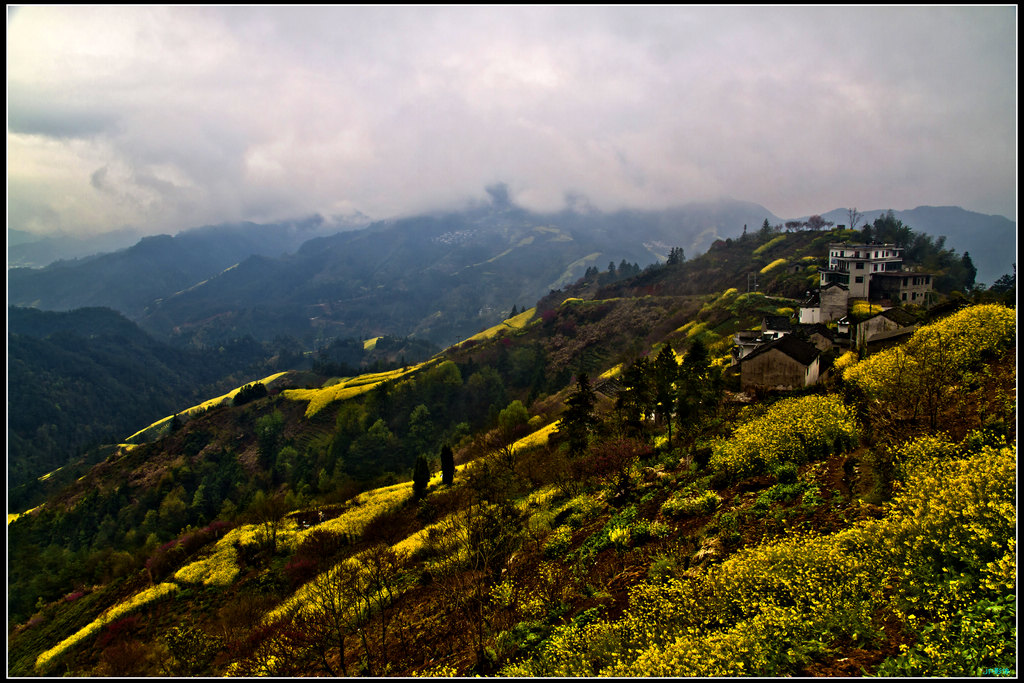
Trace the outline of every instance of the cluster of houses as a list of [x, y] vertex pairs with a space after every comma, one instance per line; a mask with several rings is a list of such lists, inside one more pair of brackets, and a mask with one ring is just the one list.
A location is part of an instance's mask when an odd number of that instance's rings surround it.
[[[733, 367], [738, 366], [743, 391], [762, 390], [790, 390], [812, 386], [823, 378], [838, 350], [853, 348], [865, 355], [904, 341], [920, 324], [916, 317], [895, 305], [908, 303], [926, 306], [932, 302], [932, 275], [903, 269], [902, 249], [893, 244], [859, 244], [831, 243], [827, 267], [819, 268], [819, 289], [807, 297], [800, 307], [796, 323], [786, 316], [765, 316], [759, 330], [743, 331], [734, 334]], [[884, 310], [859, 321], [850, 312], [856, 301], [866, 301]], [[836, 321], [836, 330], [826, 324]]]

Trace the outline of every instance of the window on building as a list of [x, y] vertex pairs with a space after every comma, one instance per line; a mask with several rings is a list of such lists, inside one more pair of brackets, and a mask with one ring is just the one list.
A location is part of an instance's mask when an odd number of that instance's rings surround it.
[[855, 278], [855, 282], [858, 283], [863, 283], [864, 279], [863, 276], [856, 276]]
[[905, 301], [907, 300], [907, 294], [908, 293], [904, 292], [902, 294], [902, 300]]
[[864, 268], [864, 264], [862, 263], [857, 263], [856, 265], [856, 269], [862, 269]]

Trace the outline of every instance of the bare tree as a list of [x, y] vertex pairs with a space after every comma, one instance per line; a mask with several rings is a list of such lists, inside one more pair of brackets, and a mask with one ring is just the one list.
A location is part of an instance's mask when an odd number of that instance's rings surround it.
[[856, 207], [848, 209], [849, 229], [856, 230], [857, 225], [864, 217], [862, 213], [858, 211]]

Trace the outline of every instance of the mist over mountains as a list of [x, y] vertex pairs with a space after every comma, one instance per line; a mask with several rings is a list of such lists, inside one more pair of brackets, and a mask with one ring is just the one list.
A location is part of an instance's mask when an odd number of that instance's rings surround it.
[[[143, 238], [134, 246], [111, 253], [52, 264], [42, 269], [9, 268], [9, 304], [65, 311], [86, 306], [107, 306], [123, 313], [160, 338], [203, 347], [247, 335], [262, 341], [289, 335], [312, 347], [337, 337], [368, 338], [381, 335], [415, 335], [444, 347], [502, 320], [514, 306], [529, 307], [542, 296], [578, 279], [588, 268], [623, 262], [643, 266], [664, 260], [672, 247], [681, 247], [689, 257], [706, 251], [712, 242], [759, 229], [764, 219], [775, 225], [784, 221], [759, 204], [726, 199], [661, 210], [626, 210], [604, 213], [586, 208], [539, 214], [514, 205], [501, 185], [489, 187], [490, 201], [464, 209], [375, 222], [363, 228], [325, 234], [331, 228], [319, 217], [272, 225], [232, 224]], [[922, 207], [893, 214], [916, 231], [947, 236], [947, 246], [970, 254], [978, 270], [978, 282], [989, 283], [1011, 270], [1015, 251], [1015, 224], [1002, 216], [986, 216], [954, 207]], [[837, 209], [822, 216], [837, 224], [848, 223], [847, 209]], [[867, 223], [884, 211], [863, 211]]]

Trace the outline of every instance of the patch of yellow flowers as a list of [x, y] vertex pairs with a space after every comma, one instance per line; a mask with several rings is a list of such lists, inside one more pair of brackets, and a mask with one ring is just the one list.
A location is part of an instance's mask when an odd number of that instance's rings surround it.
[[500, 673], [509, 676], [749, 676], [792, 675], [843, 641], [869, 645], [882, 637], [880, 619], [892, 614], [912, 633], [919, 634], [924, 651], [934, 658], [934, 670], [923, 675], [971, 675], [954, 655], [968, 644], [978, 651], [977, 666], [990, 666], [1013, 654], [1014, 642], [969, 625], [965, 612], [982, 600], [995, 599], [1015, 591], [1016, 565], [1015, 448], [987, 446], [972, 454], [958, 454], [934, 442], [907, 444], [911, 450], [930, 451], [930, 462], [911, 473], [883, 519], [861, 522], [841, 532], [820, 536], [798, 534], [736, 553], [721, 563], [677, 578], [641, 584], [631, 591], [629, 610], [618, 620], [560, 627], [534, 657], [506, 666]]
[[836, 445], [849, 445], [856, 442], [858, 431], [854, 413], [839, 397], [831, 396], [809, 396], [781, 400], [769, 408], [765, 414], [738, 427], [731, 438], [719, 440], [713, 446], [711, 466], [728, 469], [739, 474], [753, 474], [766, 467], [770, 470], [784, 462], [794, 462], [798, 464], [835, 449]]

